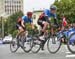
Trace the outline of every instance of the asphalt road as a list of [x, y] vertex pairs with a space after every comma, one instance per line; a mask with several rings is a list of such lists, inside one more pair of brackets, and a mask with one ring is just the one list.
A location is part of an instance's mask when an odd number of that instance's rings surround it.
[[52, 54], [48, 52], [46, 46], [44, 51], [42, 51], [40, 49], [39, 53], [35, 54], [31, 53], [33, 52], [27, 53], [23, 52], [22, 48], [21, 50], [20, 48], [16, 53], [12, 53], [11, 54], [9, 45], [0, 45], [0, 59], [75, 59], [75, 54], [71, 54], [68, 50], [66, 45], [62, 45], [61, 49], [59, 50], [60, 51], [55, 54]]

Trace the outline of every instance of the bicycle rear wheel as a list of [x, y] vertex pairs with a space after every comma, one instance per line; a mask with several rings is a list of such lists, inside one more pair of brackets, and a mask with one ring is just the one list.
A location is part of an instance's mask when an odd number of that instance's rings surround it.
[[48, 51], [53, 54], [54, 54], [59, 51], [59, 50], [61, 46], [61, 40], [58, 40], [57, 36], [53, 36], [49, 38], [47, 44]]
[[10, 51], [13, 53], [15, 53], [18, 49], [19, 48], [17, 38], [16, 38], [12, 39], [12, 40], [10, 44]]
[[67, 45], [68, 49], [71, 53], [75, 54], [75, 33], [71, 34], [71, 35], [68, 40]]

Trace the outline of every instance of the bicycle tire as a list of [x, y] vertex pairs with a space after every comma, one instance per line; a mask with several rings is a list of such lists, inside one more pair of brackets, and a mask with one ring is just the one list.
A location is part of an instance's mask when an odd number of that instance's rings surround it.
[[[32, 51], [31, 49], [32, 53], [36, 53], [35, 54], [39, 52], [41, 47], [41, 45], [35, 43], [35, 41], [34, 43], [35, 39], [33, 39], [32, 43]], [[39, 47], [36, 51], [34, 50], [33, 49], [36, 45], [40, 46]]]
[[[29, 53], [31, 50], [31, 46], [30, 49], [26, 50], [25, 46], [24, 45], [20, 47], [22, 48], [24, 52]], [[23, 34], [25, 32], [21, 32], [19, 35]], [[25, 41], [23, 44], [25, 44], [27, 42]], [[25, 37], [24, 40], [26, 40]], [[29, 41], [30, 43], [32, 42], [30, 41]], [[21, 37], [22, 37], [22, 36], [21, 35]]]
[[69, 38], [67, 44], [68, 49], [71, 53], [75, 54], [75, 50], [74, 52], [70, 47], [70, 39], [74, 34], [75, 36], [75, 33], [72, 33]]
[[[59, 40], [60, 42], [59, 47], [55, 50], [57, 51], [51, 51], [51, 48], [50, 50], [49, 45], [50, 39], [48, 39], [47, 44], [47, 48], [49, 52], [49, 53], [56, 54], [54, 53], [58, 52], [61, 47], [61, 40]], [[55, 38], [54, 37], [54, 39], [55, 39]]]
[[10, 50], [13, 54], [14, 53], [18, 50], [19, 47], [16, 43], [17, 47], [17, 49], [16, 47], [14, 51], [12, 48], [13, 47], [12, 44], [14, 43], [13, 40], [13, 38], [10, 44]]

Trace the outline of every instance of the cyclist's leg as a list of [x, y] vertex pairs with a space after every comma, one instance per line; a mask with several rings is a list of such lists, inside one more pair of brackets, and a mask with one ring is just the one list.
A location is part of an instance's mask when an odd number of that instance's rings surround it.
[[56, 30], [57, 28], [57, 31], [61, 29], [57, 23], [53, 23], [51, 26], [51, 34], [52, 36], [55, 35]]
[[19, 33], [23, 32], [25, 30], [21, 27], [19, 27]]
[[18, 35], [25, 30], [20, 26], [18, 28], [18, 34], [16, 35]]
[[[62, 38], [62, 43], [66, 44], [66, 39]], [[61, 31], [62, 31], [66, 30], [64, 25], [63, 27], [62, 25]]]
[[54, 31], [52, 27], [51, 30], [51, 35], [54, 35]]
[[[16, 26], [18, 30], [17, 36], [20, 35], [20, 33], [24, 32], [24, 30], [22, 26], [18, 24], [16, 25], [18, 26]], [[18, 38], [19, 37], [17, 37], [17, 38]]]
[[43, 26], [42, 31], [43, 32], [45, 33], [48, 26], [48, 22], [44, 21], [42, 22]]
[[41, 35], [39, 36], [43, 36], [45, 33], [48, 26], [48, 23], [46, 21], [42, 21], [41, 25], [40, 25], [42, 29], [41, 30]]
[[[48, 22], [44, 21], [42, 22], [43, 26], [42, 29], [43, 35], [46, 35], [47, 31], [46, 30], [48, 26]], [[44, 50], [44, 47], [46, 40], [45, 38], [43, 41], [42, 39], [42, 44], [41, 49]]]
[[17, 24], [16, 23], [16, 27], [18, 31], [18, 34], [16, 35], [18, 35], [25, 30], [23, 28], [21, 25]]
[[43, 36], [46, 32], [46, 28], [48, 27], [48, 22], [40, 20], [38, 22], [38, 26], [39, 24], [41, 28], [41, 32], [39, 36]]
[[[42, 20], [38, 20], [38, 24], [41, 28], [42, 31], [43, 26], [42, 22], [44, 22]], [[45, 33], [41, 31], [39, 31], [41, 32], [39, 36], [41, 36]]]
[[[20, 27], [19, 25], [19, 30], [18, 35], [19, 33], [22, 38], [24, 34], [25, 33], [21, 33], [25, 31], [24, 30], [21, 25]], [[21, 43], [20, 41], [20, 44], [23, 48], [24, 44], [24, 39], [20, 39]]]
[[[41, 26], [42, 30], [41, 31], [40, 37], [43, 38], [44, 33], [45, 34], [47, 26], [48, 26], [48, 23], [46, 21], [42, 21], [37, 23]], [[40, 39], [42, 43], [41, 48], [43, 51], [44, 49], [45, 40]]]

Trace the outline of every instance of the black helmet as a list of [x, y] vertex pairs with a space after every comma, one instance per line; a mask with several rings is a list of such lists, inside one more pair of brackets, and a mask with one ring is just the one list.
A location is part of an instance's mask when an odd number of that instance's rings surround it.
[[57, 10], [57, 7], [55, 5], [51, 5], [50, 8], [52, 10]]

